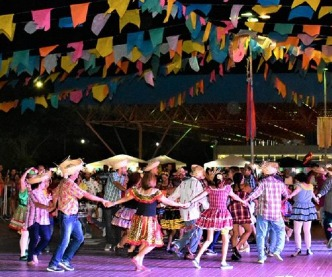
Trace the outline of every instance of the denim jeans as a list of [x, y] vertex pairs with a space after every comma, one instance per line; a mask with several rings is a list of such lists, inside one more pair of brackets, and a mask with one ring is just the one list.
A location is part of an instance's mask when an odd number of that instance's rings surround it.
[[328, 228], [332, 228], [330, 226], [330, 223], [332, 223], [332, 213], [330, 213], [326, 211], [325, 210], [324, 215], [323, 223], [326, 239], [329, 240], [332, 236], [332, 232], [327, 230]]
[[280, 254], [284, 248], [285, 242], [285, 226], [284, 222], [282, 218], [278, 221], [266, 220], [260, 215], [257, 216], [256, 231], [256, 241], [258, 254], [260, 259], [264, 259], [266, 258], [264, 250], [265, 246], [265, 240], [267, 235], [270, 227], [271, 231], [270, 234], [272, 234], [270, 245], [271, 249], [269, 250], [274, 253]]
[[183, 236], [180, 240], [176, 241], [175, 245], [181, 250], [187, 245], [191, 253], [195, 253], [197, 250], [202, 234], [203, 230], [195, 225], [196, 220], [192, 220], [190, 221], [184, 221], [185, 227], [185, 232]]
[[60, 240], [58, 245], [48, 266], [58, 266], [60, 261], [69, 262], [71, 261], [76, 252], [79, 248], [84, 240], [83, 232], [82, 227], [77, 215], [67, 215], [59, 211], [60, 236]]
[[217, 230], [215, 230], [214, 233], [213, 241], [211, 243], [208, 248], [210, 250], [214, 251], [214, 248], [216, 244], [218, 241], [218, 239], [221, 233], [221, 231]]
[[45, 248], [48, 244], [50, 240], [51, 236], [51, 226], [49, 225], [39, 225], [41, 224], [35, 222], [34, 224], [29, 227], [28, 227], [30, 242], [29, 240], [28, 251], [28, 257], [27, 261], [29, 262], [33, 260], [33, 255], [39, 255]]
[[104, 208], [103, 211], [103, 219], [105, 223], [106, 231], [106, 243], [115, 246], [120, 242], [121, 238], [121, 228], [112, 224], [111, 223], [113, 218], [115, 214], [118, 211], [119, 207], [117, 206], [113, 206], [115, 207], [108, 208]]

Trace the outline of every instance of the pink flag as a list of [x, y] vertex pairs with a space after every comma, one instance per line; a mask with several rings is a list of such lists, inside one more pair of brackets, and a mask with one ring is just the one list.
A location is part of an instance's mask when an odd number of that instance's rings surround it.
[[36, 24], [38, 29], [43, 29], [47, 32], [50, 28], [50, 13], [52, 9], [52, 8], [48, 9], [34, 11], [31, 11], [33, 20]]

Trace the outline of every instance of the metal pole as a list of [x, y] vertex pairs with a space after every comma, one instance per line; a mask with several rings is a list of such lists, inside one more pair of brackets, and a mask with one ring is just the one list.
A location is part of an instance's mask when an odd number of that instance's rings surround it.
[[[252, 57], [252, 50], [249, 43], [249, 65], [250, 83], [251, 91], [253, 94], [253, 74]], [[254, 140], [252, 132], [253, 132], [252, 128], [252, 124], [250, 124], [250, 144], [251, 160], [251, 164], [254, 164]], [[252, 121], [252, 118], [251, 119]]]
[[[323, 120], [326, 120], [327, 114], [327, 90], [326, 73], [327, 69], [325, 67], [323, 70], [323, 76], [324, 94], [324, 115], [325, 119]], [[326, 130], [324, 130], [324, 160], [326, 165], [327, 163], [327, 144], [326, 133], [325, 135]]]

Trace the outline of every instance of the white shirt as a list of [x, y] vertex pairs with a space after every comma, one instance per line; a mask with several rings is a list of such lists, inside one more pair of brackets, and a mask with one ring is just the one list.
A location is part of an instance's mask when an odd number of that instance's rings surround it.
[[[175, 190], [168, 198], [174, 201], [178, 199], [180, 203], [186, 203], [190, 201], [205, 190], [200, 180], [194, 177], [190, 178], [185, 180], [181, 182], [181, 183]], [[200, 203], [203, 209], [207, 209], [209, 207], [209, 203], [207, 197], [203, 197], [203, 198], [191, 205], [188, 209], [184, 209], [180, 208], [180, 212], [181, 216], [184, 221], [188, 221], [198, 219], [200, 216]]]

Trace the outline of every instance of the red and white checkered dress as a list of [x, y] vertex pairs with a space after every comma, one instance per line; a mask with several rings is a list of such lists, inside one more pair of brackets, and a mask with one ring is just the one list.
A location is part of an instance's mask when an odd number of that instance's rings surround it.
[[231, 215], [227, 208], [227, 200], [232, 190], [231, 185], [227, 185], [223, 188], [210, 188], [212, 187], [207, 188], [209, 195], [209, 199], [210, 207], [202, 213], [200, 218], [197, 220], [196, 225], [203, 229], [213, 229], [217, 230], [226, 229], [232, 229], [233, 223]]

